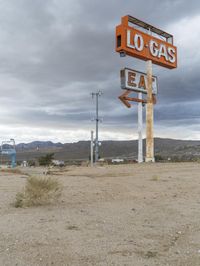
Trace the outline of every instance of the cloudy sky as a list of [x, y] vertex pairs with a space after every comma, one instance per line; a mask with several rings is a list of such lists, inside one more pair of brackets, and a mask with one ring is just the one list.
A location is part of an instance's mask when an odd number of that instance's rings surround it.
[[189, 1], [183, 0], [134, 0], [128, 1], [112, 0], [0, 0], [0, 140], [15, 138], [17, 143], [38, 140], [48, 140], [66, 142], [90, 139], [90, 130], [94, 129], [94, 121], [91, 121], [95, 114], [95, 103], [92, 99], [90, 93], [100, 90], [104, 93], [99, 100], [100, 112], [103, 122], [100, 126], [100, 139], [137, 139], [137, 108], [136, 104], [130, 109], [126, 108], [117, 98], [121, 93], [119, 75], [120, 68], [131, 67], [145, 72], [145, 62], [129, 57], [121, 58], [115, 51], [115, 26], [120, 24], [120, 17], [129, 14], [156, 26], [174, 35], [174, 42], [178, 49], [178, 69], [170, 70], [155, 66], [153, 68], [154, 75], [158, 75], [159, 89], [158, 102], [155, 108], [155, 136], [183, 139], [200, 139], [200, 17], [200, 2], [196, 0]]

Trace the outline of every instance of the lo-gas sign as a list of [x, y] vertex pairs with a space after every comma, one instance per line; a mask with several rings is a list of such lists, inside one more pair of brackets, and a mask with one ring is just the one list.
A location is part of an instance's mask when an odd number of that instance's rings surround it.
[[[122, 52], [128, 55], [144, 60], [152, 60], [153, 63], [168, 68], [172, 69], [177, 67], [177, 48], [173, 44], [173, 36], [165, 32], [145, 23], [139, 21], [138, 25], [145, 25], [146, 28], [150, 27], [154, 32], [149, 34], [137, 29], [134, 25], [130, 27], [129, 19], [130, 21], [130, 16], [122, 17], [122, 23], [116, 27], [116, 51], [121, 53]], [[131, 18], [134, 22], [135, 18]]]

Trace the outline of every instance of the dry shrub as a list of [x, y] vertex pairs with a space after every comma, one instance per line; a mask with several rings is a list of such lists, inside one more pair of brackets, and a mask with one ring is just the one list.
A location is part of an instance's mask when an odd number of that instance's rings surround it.
[[156, 175], [152, 176], [151, 180], [154, 181], [159, 181], [160, 179], [160, 177]]
[[17, 193], [16, 198], [14, 205], [16, 207], [25, 207], [38, 206], [45, 205], [56, 202], [57, 199], [61, 196], [62, 188], [62, 187], [58, 180], [48, 177], [29, 177], [26, 184], [24, 189], [23, 192]]
[[75, 225], [69, 225], [68, 227], [67, 225], [67, 230], [73, 230], [78, 231], [80, 229]]
[[157, 252], [155, 251], [147, 251], [145, 255], [145, 257], [150, 258], [156, 257], [157, 256]]

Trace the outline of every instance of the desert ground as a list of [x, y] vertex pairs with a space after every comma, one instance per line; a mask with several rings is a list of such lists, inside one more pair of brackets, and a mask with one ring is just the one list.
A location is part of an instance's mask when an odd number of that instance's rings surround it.
[[200, 163], [173, 163], [157, 164], [138, 164], [114, 166], [80, 167], [67, 167], [63, 169], [51, 169], [50, 175], [58, 179], [63, 185], [63, 193], [59, 201], [52, 205], [24, 208], [15, 208], [13, 204], [17, 192], [22, 190], [26, 182], [27, 174], [32, 175], [43, 176], [44, 168], [20, 168], [19, 174], [0, 171], [0, 265], [7, 266], [57, 265], [82, 266], [96, 265], [101, 266], [108, 265], [123, 266], [127, 265], [136, 266], [200, 266]]

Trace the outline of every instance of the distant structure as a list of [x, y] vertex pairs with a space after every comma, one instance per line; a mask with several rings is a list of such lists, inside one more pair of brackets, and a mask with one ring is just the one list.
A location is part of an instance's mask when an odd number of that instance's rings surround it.
[[1, 155], [1, 165], [2, 163], [2, 159], [3, 155], [4, 155], [8, 156], [11, 162], [11, 166], [13, 169], [16, 165], [16, 157], [15, 140], [13, 139], [8, 140], [10, 141], [2, 141], [1, 150], [0, 149]]

